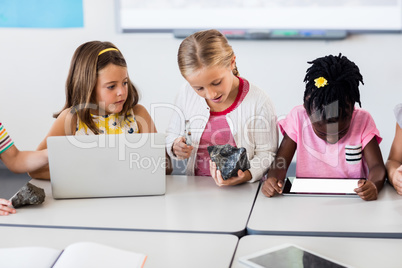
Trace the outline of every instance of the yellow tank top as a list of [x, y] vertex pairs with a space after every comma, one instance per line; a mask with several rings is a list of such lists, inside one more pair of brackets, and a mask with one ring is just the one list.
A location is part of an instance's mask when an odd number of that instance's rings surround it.
[[[126, 134], [139, 133], [139, 130], [132, 108], [127, 114], [126, 120], [122, 115], [118, 114], [112, 114], [103, 116], [93, 115], [92, 116], [94, 123], [98, 127], [100, 134]], [[75, 135], [95, 135], [77, 116], [77, 127]]]

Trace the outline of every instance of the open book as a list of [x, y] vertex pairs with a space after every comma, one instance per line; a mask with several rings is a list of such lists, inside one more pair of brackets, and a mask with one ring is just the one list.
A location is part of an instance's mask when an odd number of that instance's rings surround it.
[[60, 250], [43, 247], [28, 247], [6, 248], [0, 248], [0, 267], [7, 267], [11, 268], [16, 267], [48, 268], [52, 267], [57, 268], [67, 268], [74, 267], [74, 268], [85, 267], [143, 267], [147, 256], [141, 253], [137, 253], [119, 249], [104, 245], [91, 242], [79, 242], [70, 245], [60, 252]]

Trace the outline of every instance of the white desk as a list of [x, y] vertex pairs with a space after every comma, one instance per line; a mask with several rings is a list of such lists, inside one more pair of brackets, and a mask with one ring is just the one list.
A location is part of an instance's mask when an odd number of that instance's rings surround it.
[[394, 189], [387, 183], [379, 194], [378, 200], [374, 201], [364, 201], [360, 198], [342, 197], [311, 197], [289, 196], [276, 196], [272, 198], [265, 197], [260, 190], [247, 227], [247, 231], [252, 234], [291, 235], [334, 236], [370, 237], [391, 238], [402, 238], [402, 196], [398, 195]]
[[237, 237], [233, 235], [219, 234], [202, 234], [151, 232], [145, 232], [82, 230], [47, 228], [38, 228], [10, 227], [0, 226], [0, 235], [1, 239], [0, 248], [41, 246], [58, 249], [63, 249], [70, 244], [82, 241], [89, 241], [104, 244], [113, 247], [145, 254], [148, 256], [144, 267], [150, 268], [155, 267], [198, 267], [202, 268], [209, 267], [229, 267], [231, 261], [238, 241]]
[[372, 268], [385, 267], [389, 268], [396, 267], [401, 267], [402, 240], [398, 239], [384, 239], [362, 238], [316, 237], [272, 236], [266, 235], [249, 235], [240, 239], [234, 259], [232, 268], [248, 267], [238, 261], [239, 257], [245, 256], [265, 249], [289, 243], [297, 245], [301, 247], [345, 264], [356, 268], [361, 267], [367, 268], [374, 267]]
[[240, 236], [245, 233], [247, 221], [257, 193], [258, 183], [247, 183], [232, 187], [217, 187], [212, 178], [207, 177], [167, 176], [167, 190], [165, 196], [82, 199], [54, 200], [51, 194], [50, 181], [32, 180], [33, 184], [45, 189], [46, 199], [43, 205], [22, 207], [18, 209], [16, 214], [5, 217], [0, 217], [0, 225], [57, 227], [70, 228], [114, 229], [127, 230], [155, 231], [201, 232], [216, 233], [228, 233]]

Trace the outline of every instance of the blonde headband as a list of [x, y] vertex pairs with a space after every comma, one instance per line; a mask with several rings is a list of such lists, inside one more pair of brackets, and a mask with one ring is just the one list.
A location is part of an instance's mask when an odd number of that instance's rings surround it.
[[98, 56], [99, 56], [104, 53], [110, 51], [118, 51], [118, 49], [114, 48], [109, 48], [105, 49], [99, 52]]

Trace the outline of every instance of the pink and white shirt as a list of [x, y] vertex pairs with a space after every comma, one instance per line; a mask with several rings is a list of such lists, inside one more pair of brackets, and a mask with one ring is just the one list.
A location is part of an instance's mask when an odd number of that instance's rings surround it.
[[[244, 147], [250, 162], [250, 171], [252, 178], [249, 182], [259, 181], [274, 160], [278, 145], [277, 119], [274, 107], [267, 93], [248, 81], [249, 91], [236, 109], [228, 113], [225, 117], [237, 147]], [[186, 174], [191, 176], [195, 175], [195, 164], [201, 138], [211, 115], [210, 108], [207, 104], [204, 98], [200, 97], [190, 85], [187, 81], [178, 93], [173, 108], [170, 122], [166, 132], [166, 147], [168, 155], [173, 159], [177, 159], [172, 150], [173, 143], [177, 137], [183, 136], [185, 129], [185, 121], [190, 120], [191, 139], [191, 143], [194, 148], [190, 156], [187, 161], [186, 170]], [[246, 83], [247, 79], [241, 78]]]
[[363, 155], [363, 151], [366, 145], [375, 137], [379, 144], [382, 139], [371, 115], [366, 111], [356, 107], [352, 116], [350, 127], [346, 135], [335, 144], [330, 144], [318, 137], [315, 133], [312, 127], [311, 122], [304, 107], [301, 105], [293, 108], [286, 118], [278, 122], [281, 132], [286, 134], [297, 144], [296, 177], [303, 177], [343, 178], [366, 178], [368, 173], [367, 167]]
[[247, 94], [249, 90], [249, 83], [239, 77], [239, 88], [238, 93], [232, 105], [223, 111], [217, 112], [210, 111], [210, 116], [203, 133], [201, 136], [200, 142], [196, 157], [195, 168], [195, 175], [200, 176], [211, 176], [210, 171], [209, 163], [210, 157], [207, 148], [208, 146], [217, 145], [222, 145], [229, 144], [232, 146], [236, 147], [236, 144], [230, 128], [226, 118], [226, 115], [238, 107], [243, 100]]

